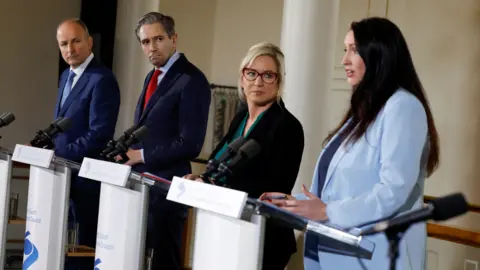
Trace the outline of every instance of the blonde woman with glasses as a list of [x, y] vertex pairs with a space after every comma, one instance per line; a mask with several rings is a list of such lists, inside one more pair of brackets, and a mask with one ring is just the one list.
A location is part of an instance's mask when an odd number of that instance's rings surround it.
[[[246, 192], [252, 198], [258, 198], [261, 194], [270, 190], [280, 190], [288, 194], [292, 189], [295, 183], [301, 160], [304, 147], [304, 136], [303, 129], [299, 121], [286, 109], [281, 97], [285, 74], [283, 53], [276, 45], [269, 43], [260, 43], [251, 47], [241, 63], [239, 70], [238, 93], [245, 106], [239, 111], [232, 121], [227, 134], [212, 153], [210, 159], [218, 159], [227, 150], [227, 145], [241, 136], [247, 139], [253, 139], [260, 144], [261, 150], [255, 157], [240, 167], [234, 168], [232, 176], [220, 179], [222, 185]], [[263, 258], [263, 270], [283, 270], [287, 265], [291, 255], [296, 252], [296, 243], [293, 230], [276, 224], [268, 219], [266, 227]], [[189, 174], [186, 178], [199, 180], [198, 176]]]

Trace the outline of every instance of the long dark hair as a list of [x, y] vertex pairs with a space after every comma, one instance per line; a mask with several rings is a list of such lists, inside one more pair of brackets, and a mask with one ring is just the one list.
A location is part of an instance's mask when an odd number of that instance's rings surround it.
[[364, 62], [366, 67], [365, 75], [359, 84], [354, 87], [350, 103], [350, 107], [340, 124], [328, 135], [323, 143], [327, 142], [348, 122], [340, 136], [348, 136], [348, 142], [354, 142], [364, 135], [369, 126], [374, 122], [377, 116], [388, 100], [400, 87], [413, 94], [423, 105], [427, 117], [430, 148], [427, 164], [427, 176], [431, 175], [437, 167], [439, 162], [439, 145], [437, 132], [427, 98], [424, 92], [423, 87], [417, 74], [406, 42], [403, 35], [398, 27], [388, 19], [375, 17], [371, 17], [351, 24], [351, 29], [354, 35], [357, 50]]

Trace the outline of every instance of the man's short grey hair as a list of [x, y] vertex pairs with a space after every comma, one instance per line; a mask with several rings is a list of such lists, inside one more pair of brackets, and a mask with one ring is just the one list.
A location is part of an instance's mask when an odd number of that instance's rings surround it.
[[57, 30], [62, 25], [67, 22], [70, 22], [78, 25], [85, 31], [86, 35], [86, 37], [88, 37], [90, 36], [88, 28], [86, 24], [81, 20], [77, 18], [73, 18], [64, 20], [57, 26]]
[[157, 12], [150, 12], [146, 14], [139, 20], [135, 29], [135, 34], [138, 40], [140, 40], [139, 35], [139, 31], [142, 26], [148, 24], [160, 23], [162, 25], [166, 32], [169, 38], [171, 38], [175, 33], [175, 24], [174, 19], [170, 16]]

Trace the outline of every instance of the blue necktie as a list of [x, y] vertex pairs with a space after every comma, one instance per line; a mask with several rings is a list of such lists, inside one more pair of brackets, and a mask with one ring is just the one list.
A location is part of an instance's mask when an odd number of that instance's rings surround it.
[[71, 91], [74, 78], [77, 75], [71, 70], [70, 70], [68, 78], [64, 88], [61, 103], [61, 107], [62, 107], [64, 103]]

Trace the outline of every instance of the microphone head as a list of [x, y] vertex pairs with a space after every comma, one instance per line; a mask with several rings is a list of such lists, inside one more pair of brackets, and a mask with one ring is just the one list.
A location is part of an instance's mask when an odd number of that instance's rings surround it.
[[259, 153], [261, 149], [261, 147], [259, 143], [252, 139], [251, 139], [241, 146], [239, 150], [242, 154], [244, 156], [249, 159], [253, 157]]
[[238, 149], [247, 141], [242, 137], [244, 136], [240, 136], [232, 142], [227, 146], [231, 151], [238, 151]]
[[131, 135], [138, 127], [139, 126], [135, 125], [129, 128], [125, 131], [124, 130], [124, 134], [129, 135]]
[[449, 219], [463, 214], [468, 211], [468, 204], [464, 196], [460, 193], [455, 193], [450, 195], [435, 199], [435, 200], [431, 201], [431, 205], [433, 205], [433, 220], [437, 221], [441, 221]]
[[260, 152], [261, 147], [259, 143], [252, 139], [250, 139], [240, 147], [235, 157], [231, 159], [228, 163], [224, 162], [220, 163], [218, 171], [220, 172], [214, 177], [217, 179], [226, 175], [233, 175], [232, 169], [242, 163], [252, 158]]
[[137, 128], [137, 125], [133, 125], [133, 126], [126, 130], [124, 132], [118, 139], [117, 141], [123, 142], [124, 141], [129, 138], [132, 134]]
[[56, 119], [55, 119], [53, 123], [52, 121], [52, 125], [56, 125], [61, 121], [65, 118], [64, 117], [60, 117]]
[[147, 134], [148, 132], [148, 128], [146, 126], [142, 126], [136, 130], [132, 133], [132, 137], [139, 141], [143, 139]]
[[71, 126], [71, 122], [69, 118], [61, 118], [59, 121], [55, 120], [54, 124], [56, 124], [56, 126], [60, 131], [64, 132], [70, 128]]
[[[239, 149], [246, 141], [243, 137], [244, 136], [239, 136], [241, 137], [238, 137], [227, 146], [227, 151], [223, 151], [225, 152], [218, 158], [218, 163], [221, 163], [231, 158], [231, 157], [236, 155]], [[212, 167], [211, 170], [216, 169]], [[215, 165], [214, 165], [215, 167], [217, 166]]]
[[7, 113], [3, 113], [0, 117], [3, 122], [4, 127], [5, 126], [9, 124], [15, 120], [15, 118], [14, 114], [10, 112], [5, 112]]

